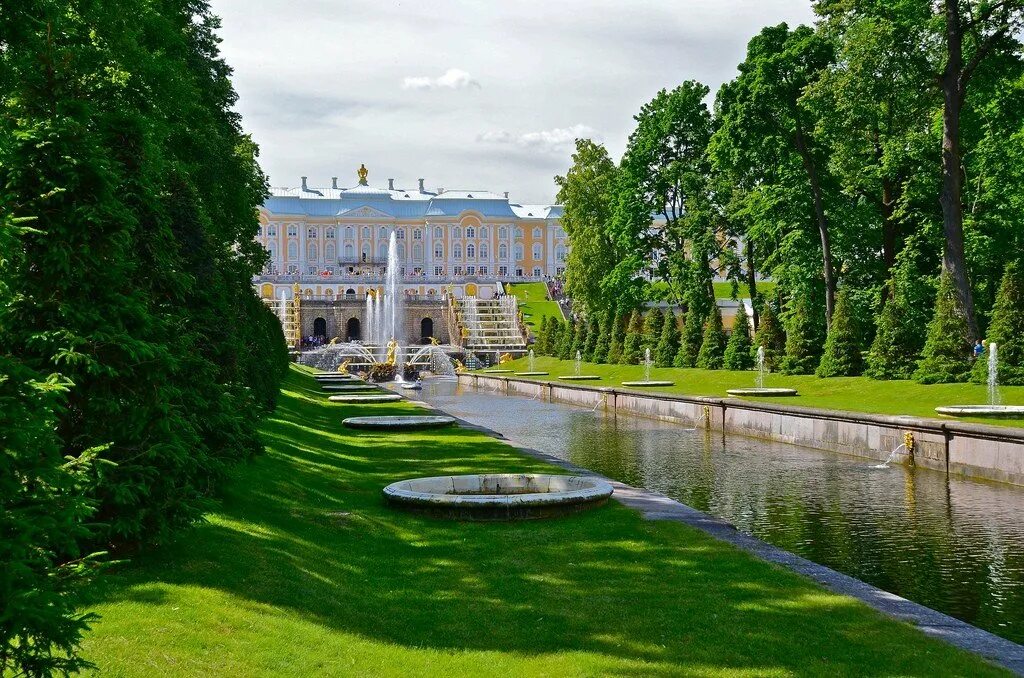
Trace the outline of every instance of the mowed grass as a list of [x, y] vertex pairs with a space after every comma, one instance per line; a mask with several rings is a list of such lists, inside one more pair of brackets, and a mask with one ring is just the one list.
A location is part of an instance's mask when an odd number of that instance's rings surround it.
[[310, 377], [295, 368], [284, 386], [278, 411], [264, 426], [267, 454], [238, 469], [218, 512], [174, 542], [140, 556], [106, 576], [106, 585], [91, 607], [101, 615], [83, 648], [105, 676], [717, 676], [1004, 675], [994, 667], [863, 606], [679, 524], [649, 521], [616, 503], [570, 518], [505, 524], [464, 523], [419, 517], [385, 507], [380, 488], [396, 479], [450, 473], [551, 470], [546, 465], [467, 428], [400, 435], [347, 431], [339, 423], [347, 415], [408, 413], [416, 408], [409, 404], [350, 406], [329, 403]]
[[[987, 400], [986, 386], [974, 384], [946, 384], [924, 385], [911, 381], [882, 381], [859, 377], [819, 378], [812, 375], [790, 376], [771, 373], [765, 375], [765, 386], [796, 388], [799, 396], [779, 398], [743, 398], [754, 401], [880, 414], [909, 415], [957, 421], [965, 421], [1012, 426], [1024, 426], [1024, 420], [992, 418], [959, 418], [945, 417], [935, 412], [936, 406], [964, 404], [985, 404]], [[658, 387], [643, 387], [644, 391], [703, 396], [728, 397], [726, 390], [734, 388], [747, 388], [755, 386], [755, 373], [751, 371], [712, 370], [651, 367], [651, 380], [674, 380], [674, 386]], [[618, 386], [624, 381], [644, 380], [643, 365], [603, 365], [583, 363], [582, 373], [602, 376], [600, 381], [581, 382], [588, 386]], [[549, 376], [529, 378], [534, 380], [557, 381], [559, 376], [574, 374], [574, 362], [545, 357], [535, 357], [535, 370], [550, 372]], [[999, 388], [1003, 404], [1024, 406], [1024, 387], [1007, 386]], [[527, 358], [523, 358], [503, 367], [517, 371], [528, 370]]]
[[525, 322], [535, 334], [540, 328], [540, 324], [545, 317], [553, 316], [561, 320], [563, 315], [557, 303], [548, 298], [546, 283], [541, 282], [534, 283], [518, 283], [505, 285], [506, 292], [517, 297], [519, 308], [523, 312]]

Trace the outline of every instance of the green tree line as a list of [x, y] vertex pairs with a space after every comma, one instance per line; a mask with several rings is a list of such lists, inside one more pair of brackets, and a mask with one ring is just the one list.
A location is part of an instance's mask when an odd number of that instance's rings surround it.
[[73, 673], [90, 665], [77, 648], [93, 617], [81, 609], [82, 591], [106, 561], [164, 541], [199, 519], [214, 499], [230, 465], [261, 452], [258, 423], [271, 409], [289, 357], [278, 321], [254, 294], [250, 279], [264, 264], [266, 254], [254, 241], [267, 182], [257, 163], [257, 148], [241, 129], [228, 67], [218, 55], [217, 19], [203, 0], [107, 3], [24, 0], [0, 6], [0, 535], [0, 673], [33, 676]]

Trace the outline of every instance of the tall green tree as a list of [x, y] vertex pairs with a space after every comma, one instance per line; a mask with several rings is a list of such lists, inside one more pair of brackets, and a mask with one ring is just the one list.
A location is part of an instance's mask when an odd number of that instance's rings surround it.
[[857, 376], [862, 372], [863, 366], [860, 343], [860, 333], [856, 323], [856, 318], [849, 291], [844, 288], [839, 294], [832, 324], [828, 332], [821, 360], [816, 370], [817, 377]]
[[961, 382], [967, 380], [970, 370], [971, 345], [967, 340], [967, 320], [953, 276], [944, 270], [939, 281], [934, 317], [928, 327], [926, 342], [914, 378], [924, 384], [938, 383]]
[[620, 312], [613, 316], [609, 347], [606, 357], [607, 364], [620, 364], [622, 361], [625, 337], [629, 314]]
[[616, 319], [616, 313], [614, 307], [612, 307], [603, 312], [599, 318], [600, 324], [600, 329], [590, 361], [601, 365], [607, 361]]
[[790, 299], [790, 311], [787, 323], [786, 342], [786, 351], [780, 366], [780, 371], [785, 374], [812, 374], [820, 361], [826, 334], [823, 319], [815, 310], [815, 302], [809, 294]]
[[598, 312], [590, 313], [587, 327], [586, 342], [583, 351], [583, 359], [587, 362], [595, 362], [595, 352], [602, 330], [602, 326], [600, 322]]
[[739, 303], [735, 318], [732, 332], [727, 343], [723, 358], [723, 368], [731, 370], [746, 370], [753, 368], [754, 360], [751, 352], [752, 344], [749, 320], [743, 303]]
[[640, 363], [644, 353], [645, 338], [644, 329], [644, 317], [640, 310], [636, 309], [632, 313], [629, 319], [626, 335], [623, 344], [623, 348], [620, 363], [635, 365]]
[[664, 314], [660, 308], [654, 308], [647, 313], [644, 318], [643, 333], [644, 349], [650, 349], [652, 353], [652, 357], [660, 339], [664, 323]]
[[[997, 382], [1004, 385], [1024, 385], [1024, 271], [1019, 263], [1013, 262], [1007, 266], [1003, 276], [992, 315], [992, 320], [988, 330], [989, 353], [992, 345], [996, 345], [997, 357]], [[987, 382], [988, 370], [987, 360], [983, 358], [976, 361], [972, 374], [972, 381], [983, 383]]]
[[786, 336], [774, 307], [771, 303], [766, 303], [763, 307], [760, 318], [760, 324], [754, 338], [754, 348], [763, 347], [765, 367], [773, 372], [779, 369], [786, 349]]
[[697, 359], [696, 367], [713, 370], [722, 368], [727, 340], [723, 325], [720, 308], [715, 304], [705, 325], [702, 344]]
[[663, 324], [659, 340], [654, 353], [656, 367], [671, 367], [679, 350], [680, 336], [678, 321], [670, 306], [663, 315]]

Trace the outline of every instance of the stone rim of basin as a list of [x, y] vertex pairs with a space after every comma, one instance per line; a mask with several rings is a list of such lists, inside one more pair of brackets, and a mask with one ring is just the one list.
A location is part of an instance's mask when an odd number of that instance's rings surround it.
[[322, 385], [321, 388], [325, 391], [337, 391], [348, 392], [361, 391], [382, 390], [378, 386], [371, 384], [347, 384], [343, 385], [339, 384], [333, 385]]
[[343, 420], [342, 424], [348, 428], [398, 430], [425, 428], [439, 428], [453, 425], [458, 421], [454, 418], [449, 416], [431, 415], [394, 415], [390, 416], [373, 416], [351, 417]]
[[599, 380], [602, 378], [597, 375], [564, 375], [557, 378], [560, 380]]
[[354, 394], [347, 394], [333, 395], [328, 397], [328, 401], [333, 402], [362, 403], [373, 403], [394, 402], [402, 400], [402, 396], [398, 394], [388, 393], [366, 394]]
[[398, 481], [385, 487], [383, 493], [387, 499], [398, 503], [423, 506], [445, 506], [482, 509], [510, 506], [520, 508], [580, 504], [606, 500], [614, 491], [610, 483], [599, 478], [575, 475], [537, 474], [473, 474], [468, 475], [423, 477]]
[[543, 371], [527, 371], [525, 372], [516, 372], [514, 376], [540, 376], [549, 375], [549, 372]]
[[312, 375], [315, 379], [324, 380], [351, 379], [357, 379], [356, 375], [345, 373], [320, 373]]
[[651, 380], [647, 381], [627, 381], [621, 382], [621, 385], [633, 387], [647, 387], [670, 386], [675, 384], [675, 381], [661, 380]]
[[489, 374], [497, 374], [512, 373], [514, 370], [504, 369], [486, 369], [481, 372]]
[[954, 406], [942, 406], [934, 408], [937, 413], [949, 416], [1004, 417], [1024, 417], [1024, 406], [1002, 405], [956, 405]]
[[753, 387], [751, 388], [746, 388], [730, 389], [726, 391], [728, 395], [737, 396], [776, 397], [796, 396], [799, 392], [795, 389], [776, 387], [769, 387], [759, 388]]

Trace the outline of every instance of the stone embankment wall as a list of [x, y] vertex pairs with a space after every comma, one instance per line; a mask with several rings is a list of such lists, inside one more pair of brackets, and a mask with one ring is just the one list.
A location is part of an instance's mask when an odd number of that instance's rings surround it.
[[866, 414], [733, 399], [675, 395], [596, 386], [548, 382], [474, 374], [464, 374], [459, 377], [463, 383], [505, 393], [535, 397], [613, 412], [620, 412], [733, 434], [737, 434], [884, 461], [901, 445], [906, 444], [909, 452], [901, 454], [900, 461], [967, 477], [1004, 482], [1024, 486], [1024, 429], [914, 417]]

